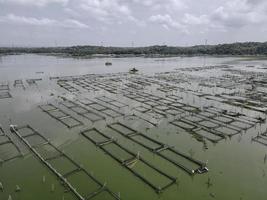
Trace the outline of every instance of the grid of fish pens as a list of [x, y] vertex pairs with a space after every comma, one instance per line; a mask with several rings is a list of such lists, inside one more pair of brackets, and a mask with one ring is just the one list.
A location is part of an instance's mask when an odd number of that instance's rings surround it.
[[[119, 200], [121, 198], [114, 193], [104, 184], [100, 181], [93, 175], [86, 170], [69, 156], [59, 149], [40, 133], [29, 125], [17, 127], [15, 126], [10, 126], [11, 131], [17, 135], [17, 136], [31, 151], [54, 175], [58, 177], [65, 187], [74, 195], [80, 200], [86, 200], [98, 198], [104, 195], [108, 199], [115, 199]], [[39, 142], [36, 142], [37, 137]], [[30, 139], [34, 137], [34, 140]]]
[[168, 119], [171, 117], [175, 117], [175, 118], [182, 115], [186, 113], [187, 111], [184, 110], [176, 107], [171, 106], [159, 105], [158, 105], [154, 107], [143, 106], [141, 105], [142, 106], [138, 106], [134, 108], [133, 107], [133, 111], [137, 112], [139, 114], [137, 115], [144, 114], [149, 117], [152, 117], [158, 120], [167, 119]]
[[246, 117], [244, 117], [237, 115], [234, 116], [233, 113], [227, 115], [227, 113], [214, 108], [210, 108], [199, 112], [200, 113], [195, 113], [188, 116], [181, 117], [180, 119], [176, 119], [170, 123], [175, 126], [185, 130], [193, 134], [206, 139], [210, 141], [215, 143], [227, 137], [231, 137], [242, 132], [247, 130], [256, 125], [256, 123], [262, 123], [263, 120]]
[[113, 82], [113, 81], [106, 80], [103, 80], [99, 81], [95, 81], [91, 82], [92, 85], [100, 89], [102, 89], [110, 93], [117, 94], [118, 92], [119, 85], [118, 84]]
[[94, 98], [102, 102], [113, 106], [117, 108], [118, 109], [120, 109], [128, 106], [128, 105], [122, 102], [106, 96], [102, 96]]
[[207, 115], [212, 119], [215, 114], [215, 120], [220, 121], [243, 130], [246, 130], [254, 126], [258, 123], [263, 123], [267, 120], [266, 119], [265, 117], [252, 117], [238, 112], [230, 111], [218, 108], [212, 107], [208, 107], [210, 108], [206, 109], [206, 113], [211, 113]]
[[186, 112], [198, 112], [199, 110], [199, 108], [186, 104], [183, 103], [179, 101], [181, 98], [177, 96], [173, 95], [168, 96], [166, 97], [162, 97], [158, 96], [145, 92], [132, 92], [124, 91], [123, 93], [125, 97], [130, 98], [128, 99], [134, 100], [147, 106], [154, 108], [159, 111], [164, 111], [162, 112], [170, 114], [176, 109], [178, 113], [182, 113], [178, 111], [178, 110]]
[[101, 79], [101, 82], [100, 79], [93, 79], [89, 78], [91, 79], [83, 79], [82, 81], [80, 80], [74, 80], [73, 83], [89, 91], [99, 91], [101, 89], [106, 91], [110, 93], [117, 93], [117, 90], [119, 86], [117, 83], [109, 79], [105, 80], [106, 79]]
[[133, 142], [139, 144], [153, 153], [161, 157], [167, 161], [172, 163], [173, 164], [186, 172], [191, 175], [198, 173], [201, 174], [207, 172], [208, 170], [205, 163], [189, 156], [184, 153], [180, 152], [172, 147], [159, 141], [158, 141], [147, 136], [120, 122], [116, 122], [107, 126], [121, 135], [127, 138]]
[[59, 86], [72, 93], [80, 91], [78, 89], [72, 86], [67, 82], [69, 81], [63, 80], [58, 80], [57, 83]]
[[13, 141], [11, 137], [5, 133], [2, 127], [0, 125], [0, 165], [1, 165], [7, 162], [23, 156], [23, 155], [17, 144]]
[[145, 160], [138, 154], [134, 153], [127, 148], [121, 145], [114, 139], [108, 136], [102, 132], [95, 128], [91, 129], [88, 129], [81, 132], [82, 135], [102, 150], [108, 155], [122, 165], [146, 184], [152, 188], [155, 192], [159, 193], [172, 185], [176, 182], [176, 178], [171, 176], [154, 166]]
[[267, 111], [266, 104], [263, 102], [265, 101], [256, 101], [253, 99], [245, 98], [240, 96], [226, 95], [216, 95], [216, 97], [215, 97], [211, 95], [205, 95], [204, 98], [211, 101], [217, 101], [226, 104], [242, 108], [246, 108], [246, 109], [263, 113], [267, 113]]
[[91, 84], [90, 84], [85, 80], [76, 80], [72, 82], [74, 83], [74, 84], [80, 87], [81, 87], [89, 92], [95, 92], [100, 90], [94, 86]]
[[105, 117], [99, 114], [98, 113], [91, 110], [72, 101], [68, 100], [64, 100], [64, 101], [60, 103], [77, 114], [85, 118], [90, 120], [92, 122], [96, 122], [101, 120], [105, 120]]
[[69, 128], [73, 128], [78, 126], [83, 125], [83, 123], [77, 119], [67, 113], [61, 109], [52, 104], [47, 104], [45, 105], [40, 105], [39, 107], [46, 113], [53, 118], [57, 120]]
[[[200, 109], [196, 107], [179, 102], [180, 98], [179, 96], [179, 98], [173, 95], [172, 96], [168, 96], [165, 98], [152, 95], [150, 96], [146, 95], [145, 98], [142, 94], [141, 98], [138, 94], [125, 94], [126, 97], [141, 103], [143, 104], [133, 108], [133, 110], [138, 116], [143, 115], [147, 118], [147, 117], [151, 118], [151, 117], [157, 120], [161, 120], [165, 119], [176, 118], [182, 115], [184, 115], [190, 113], [196, 113], [200, 111]], [[149, 93], [144, 93], [147, 94]]]
[[138, 116], [145, 115], [144, 117], [148, 118], [148, 120], [150, 119], [150, 121], [152, 120], [151, 117], [154, 119], [159, 120], [161, 120], [167, 118], [167, 113], [160, 111], [156, 109], [151, 108], [144, 106], [140, 106], [133, 108], [134, 113], [137, 113]]
[[80, 103], [86, 106], [86, 108], [92, 109], [92, 110], [96, 111], [102, 115], [114, 118], [120, 117], [124, 116], [124, 113], [123, 113], [117, 109], [112, 108], [109, 106], [103, 104], [105, 103], [100, 103], [96, 101], [87, 99], [83, 99], [85, 100], [79, 100]]

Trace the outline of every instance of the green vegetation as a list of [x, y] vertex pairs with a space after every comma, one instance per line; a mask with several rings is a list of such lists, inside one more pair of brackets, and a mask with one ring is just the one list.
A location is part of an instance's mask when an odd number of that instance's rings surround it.
[[53, 47], [31, 48], [16, 47], [14, 48], [4, 47], [0, 48], [0, 55], [7, 54], [17, 54], [28, 53], [41, 54], [58, 55], [76, 57], [89, 57], [98, 54], [120, 56], [128, 56], [132, 55], [137, 56], [150, 56], [157, 55], [168, 56], [185, 55], [189, 56], [194, 55], [267, 55], [267, 42], [263, 43], [255, 42], [247, 42], [243, 43], [224, 44], [214, 45], [202, 45], [187, 47], [158, 46], [140, 47], [114, 47], [92, 46], [83, 46], [61, 47]]

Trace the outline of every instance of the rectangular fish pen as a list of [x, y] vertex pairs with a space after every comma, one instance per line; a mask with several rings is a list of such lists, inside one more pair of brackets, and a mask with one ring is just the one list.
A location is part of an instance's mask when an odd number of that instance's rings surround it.
[[181, 118], [182, 119], [177, 119], [169, 123], [171, 124], [186, 131], [191, 134], [196, 135], [202, 138], [204, 138], [214, 143], [216, 143], [224, 139], [226, 139], [225, 138], [224, 134], [221, 133], [212, 129], [207, 128], [199, 125], [194, 122], [189, 121]]
[[39, 81], [42, 81], [41, 77], [40, 79], [26, 79], [26, 81], [28, 84], [28, 85], [32, 86], [33, 85], [37, 85], [38, 80]]
[[4, 164], [8, 162], [17, 158], [23, 157], [23, 155], [19, 147], [18, 146], [9, 135], [6, 134], [1, 126], [0, 127], [0, 165]]
[[105, 96], [102, 96], [94, 98], [102, 102], [106, 103], [115, 107], [119, 109], [123, 108], [128, 106], [128, 105], [120, 101], [118, 101], [109, 97]]
[[263, 145], [267, 146], [267, 133], [263, 133], [263, 134], [257, 136], [253, 138], [252, 137], [252, 141], [256, 142]]
[[110, 93], [116, 94], [118, 91], [118, 89], [119, 85], [115, 84], [113, 83], [115, 82], [108, 82], [104, 80], [99, 81], [99, 79], [95, 80], [84, 80], [84, 84], [86, 84], [86, 87], [92, 88], [93, 87], [96, 91], [101, 89]]
[[24, 89], [25, 89], [25, 87], [23, 81], [24, 80], [15, 80], [13, 86], [16, 87], [20, 87]]
[[[154, 166], [142, 158], [139, 154], [135, 154], [125, 147], [116, 142], [113, 138], [108, 137], [108, 136], [97, 129], [93, 128], [94, 129], [88, 129], [81, 132], [82, 135], [102, 150], [108, 155], [119, 163], [127, 169], [155, 191], [159, 193], [169, 187], [176, 182], [176, 178], [171, 176]], [[145, 173], [152, 174], [148, 177]]]
[[72, 86], [67, 82], [69, 81], [63, 80], [58, 80], [57, 83], [59, 86], [63, 88], [69, 92], [74, 93], [74, 92], [78, 92], [80, 91], [76, 88]]
[[47, 104], [45, 105], [41, 105], [39, 106], [41, 110], [48, 114], [50, 116], [63, 124], [69, 128], [73, 128], [84, 124], [79, 120], [75, 118], [61, 109], [52, 104]]
[[169, 106], [161, 105], [157, 105], [151, 108], [150, 108], [146, 106], [138, 106], [134, 108], [133, 109], [133, 110], [141, 113], [144, 114], [157, 118], [162, 119], [167, 118], [171, 116], [173, 117], [177, 117], [178, 116], [186, 113], [187, 112], [182, 109], [176, 108]]
[[197, 114], [193, 114], [195, 115], [192, 115], [184, 117], [184, 121], [185, 120], [189, 122], [194, 123], [199, 127], [203, 127], [207, 129], [213, 130], [223, 135], [228, 136], [230, 137], [240, 133], [242, 129], [237, 128], [221, 121], [214, 120], [216, 119], [214, 118], [207, 118]]
[[265, 104], [261, 102], [256, 102], [252, 100], [247, 99], [243, 100], [238, 99], [240, 98], [235, 98], [231, 97], [231, 99], [229, 96], [217, 95], [215, 99], [214, 96], [208, 95], [207, 96], [206, 94], [205, 99], [211, 101], [215, 101], [219, 102], [233, 106], [234, 106], [247, 109], [250, 110], [263, 113], [265, 114], [267, 113], [267, 109]]
[[[258, 117], [254, 118], [246, 115], [244, 114], [234, 112], [212, 107], [210, 107], [204, 111], [206, 111], [206, 114], [211, 115], [206, 117], [214, 118], [213, 117], [214, 115], [215, 119], [215, 120], [222, 121], [222, 122], [231, 124], [232, 122], [236, 122], [232, 124], [235, 124], [241, 123], [245, 124], [240, 127], [243, 128], [249, 128], [253, 127], [256, 123], [261, 123], [265, 122], [265, 118]], [[221, 118], [222, 120], [219, 119]]]
[[91, 109], [99, 113], [101, 113], [101, 115], [102, 115], [114, 118], [120, 117], [124, 116], [124, 113], [123, 113], [118, 110], [112, 108], [96, 101], [90, 100], [85, 102], [81, 101], [78, 101], [81, 103], [91, 110]]
[[0, 91], [9, 91], [10, 87], [9, 89], [9, 84], [7, 83], [0, 83]]
[[65, 100], [60, 103], [77, 114], [91, 121], [92, 122], [96, 122], [101, 120], [105, 120], [105, 117], [101, 115], [94, 111], [90, 110], [84, 106], [82, 106], [72, 101], [68, 100]]
[[[86, 200], [93, 199], [96, 197], [106, 196], [109, 199], [119, 200], [121, 198], [114, 193], [104, 184], [75, 161], [69, 156], [59, 149], [54, 145], [46, 138], [36, 130], [29, 125], [17, 127], [12, 125], [11, 124], [10, 129], [30, 150], [40, 161], [45, 166], [56, 176], [57, 176], [64, 185], [64, 186], [68, 188], [72, 194], [76, 196], [80, 200]], [[38, 139], [43, 142], [36, 143], [35, 140], [31, 140], [32, 137], [40, 138]], [[81, 185], [81, 182], [76, 180], [83, 180]], [[86, 187], [82, 184], [87, 183]], [[53, 154], [47, 153], [53, 151]]]
[[12, 98], [12, 97], [9, 91], [0, 91], [0, 99]]
[[139, 144], [153, 153], [161, 157], [170, 162], [176, 166], [180, 168], [186, 172], [191, 175], [197, 173], [201, 174], [208, 171], [208, 170], [205, 163], [195, 159], [187, 155], [176, 150], [168, 145], [156, 140], [149, 137], [143, 134], [120, 122], [119, 122], [111, 124], [107, 126], [121, 135], [127, 138], [133, 142]]
[[93, 86], [91, 86], [93, 85], [88, 83], [84, 80], [76, 80], [72, 82], [74, 83], [74, 84], [79, 86], [80, 87], [81, 87], [89, 92], [94, 92], [99, 91], [99, 89]]
[[[123, 95], [128, 98], [132, 100], [134, 100], [140, 103], [144, 104], [153, 108], [159, 112], [161, 111], [161, 112], [165, 113], [165, 110], [168, 114], [172, 115], [176, 114], [174, 113], [176, 112], [180, 114], [180, 113], [187, 112], [192, 113], [196, 113], [200, 111], [200, 109], [196, 107], [180, 102], [177, 102], [177, 100], [172, 98], [166, 97], [162, 97], [147, 93], [143, 92], [131, 92], [123, 91]], [[176, 111], [174, 112], [173, 111], [174, 109]]]

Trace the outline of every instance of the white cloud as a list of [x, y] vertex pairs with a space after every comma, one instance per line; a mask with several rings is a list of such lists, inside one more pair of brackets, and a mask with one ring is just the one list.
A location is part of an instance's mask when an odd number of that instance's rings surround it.
[[231, 1], [226, 1], [226, 3], [220, 6], [216, 9], [210, 14], [210, 20], [214, 22], [222, 25], [226, 27], [237, 28], [254, 24], [265, 22], [267, 21], [267, 13], [266, 11], [267, 7], [267, 3], [263, 1], [259, 0], [235, 0]]
[[104, 22], [108, 22], [117, 19], [123, 20], [124, 19], [130, 19], [130, 20], [134, 18], [129, 7], [121, 1], [119, 0], [81, 0], [80, 8], [81, 8], [86, 11], [92, 16], [96, 19]]
[[63, 27], [70, 28], [89, 28], [89, 26], [79, 21], [72, 19], [67, 19], [61, 22], [60, 21], [57, 23], [61, 23], [62, 28]]
[[185, 26], [184, 26], [177, 21], [176, 21], [168, 14], [163, 15], [157, 14], [159, 15], [154, 15], [149, 18], [149, 21], [154, 23], [161, 24], [165, 29], [170, 30], [168, 29], [173, 28], [181, 30], [182, 32], [186, 32], [186, 30]]
[[207, 15], [196, 16], [188, 13], [187, 12], [184, 16], [183, 20], [182, 20], [184, 24], [189, 25], [205, 25], [209, 23], [210, 21]]
[[[63, 30], [54, 31], [52, 35], [59, 38], [65, 33], [63, 28], [74, 28], [83, 29], [82, 33], [86, 42], [89, 40], [103, 40], [119, 42], [125, 44], [131, 40], [147, 43], [161, 41], [163, 36], [176, 44], [182, 40], [187, 40], [186, 42], [182, 41], [183, 44], [188, 42], [193, 43], [199, 41], [203, 42], [203, 37], [210, 38], [215, 41], [227, 41], [242, 38], [242, 40], [267, 40], [265, 34], [260, 35], [259, 29], [267, 27], [267, 0], [261, 0], [173, 0], [0, 0], [0, 14], [1, 32], [3, 37], [3, 32], [13, 31], [15, 26], [8, 26], [8, 24], [21, 24], [19, 31], [27, 35], [32, 28], [28, 26], [49, 27], [59, 27]], [[81, 36], [77, 35], [72, 41], [81, 41]], [[38, 35], [47, 34], [41, 30], [37, 29]], [[180, 38], [176, 35], [180, 33], [189, 33]], [[128, 34], [132, 31], [136, 32], [135, 37]], [[2, 41], [12, 36], [7, 35], [6, 38], [2, 37]], [[110, 34], [104, 34], [102, 30], [108, 31]], [[200, 36], [199, 32], [206, 35]], [[90, 24], [90, 29], [88, 29], [88, 24]]]
[[68, 19], [61, 21], [56, 20], [47, 18], [39, 18], [41, 19], [31, 17], [19, 16], [12, 14], [8, 14], [8, 15], [0, 17], [0, 22], [4, 23], [13, 24], [25, 25], [40, 26], [44, 26], [70, 28], [89, 28], [88, 25], [85, 24], [73, 19]]
[[153, 10], [162, 10], [172, 12], [172, 11], [183, 10], [187, 8], [187, 6], [185, 2], [181, 0], [133, 0], [134, 3], [137, 3], [152, 9]]
[[44, 6], [51, 3], [57, 3], [65, 5], [67, 4], [69, 0], [0, 0], [0, 3], [16, 4], [20, 5], [35, 6]]

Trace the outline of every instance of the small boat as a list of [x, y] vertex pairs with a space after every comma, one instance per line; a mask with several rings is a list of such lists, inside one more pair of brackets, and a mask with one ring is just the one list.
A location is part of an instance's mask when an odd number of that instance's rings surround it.
[[135, 73], [139, 71], [138, 69], [134, 68], [133, 68], [128, 71], [131, 73]]
[[111, 66], [113, 64], [110, 62], [106, 62], [105, 65], [107, 66]]

